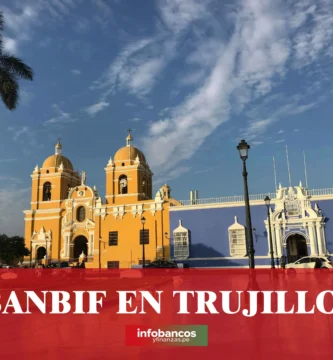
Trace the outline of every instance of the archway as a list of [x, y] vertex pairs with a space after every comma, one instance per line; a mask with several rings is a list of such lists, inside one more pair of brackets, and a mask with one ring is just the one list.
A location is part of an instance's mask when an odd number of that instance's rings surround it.
[[37, 248], [36, 259], [38, 260], [42, 260], [46, 254], [46, 250], [45, 247], [39, 247]]
[[74, 239], [74, 244], [73, 257], [74, 259], [78, 259], [82, 253], [83, 252], [87, 257], [88, 251], [88, 241], [86, 237], [82, 235], [79, 236]]
[[297, 261], [298, 259], [308, 255], [308, 251], [305, 237], [303, 235], [299, 234], [293, 234], [288, 237], [288, 238], [286, 243], [288, 263]]

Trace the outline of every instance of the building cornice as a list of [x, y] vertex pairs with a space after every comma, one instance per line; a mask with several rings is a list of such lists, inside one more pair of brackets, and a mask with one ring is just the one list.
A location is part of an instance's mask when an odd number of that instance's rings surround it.
[[42, 214], [59, 213], [62, 211], [66, 210], [62, 208], [54, 208], [52, 209], [41, 209], [27, 210], [23, 211], [24, 214], [29, 215]]

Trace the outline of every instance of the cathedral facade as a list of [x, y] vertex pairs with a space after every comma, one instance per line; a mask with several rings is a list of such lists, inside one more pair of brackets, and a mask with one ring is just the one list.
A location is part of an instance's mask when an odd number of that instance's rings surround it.
[[[179, 204], [171, 198], [169, 186], [165, 185], [157, 192], [155, 197], [152, 196], [152, 172], [143, 153], [132, 144], [133, 139], [130, 132], [126, 139], [126, 145], [117, 151], [113, 158], [110, 158], [105, 168], [106, 178], [106, 191], [105, 198], [99, 195], [97, 189], [86, 184], [86, 173], [76, 173], [71, 162], [62, 152], [62, 146], [59, 141], [55, 148], [55, 154], [48, 157], [40, 168], [37, 164], [31, 176], [32, 182], [31, 209], [25, 211], [25, 237], [26, 245], [31, 251], [30, 257], [25, 258], [25, 262], [38, 263], [42, 262], [65, 261], [75, 262], [84, 260], [87, 268], [127, 268], [142, 264], [144, 256], [146, 264], [158, 258], [171, 258], [169, 239], [165, 234], [169, 228], [169, 206]], [[143, 240], [145, 254], [143, 255]]]

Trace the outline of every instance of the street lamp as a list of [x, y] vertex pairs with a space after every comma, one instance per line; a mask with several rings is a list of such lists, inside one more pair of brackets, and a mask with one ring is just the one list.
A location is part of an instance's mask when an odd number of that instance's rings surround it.
[[271, 268], [275, 268], [274, 255], [272, 239], [271, 227], [270, 214], [270, 199], [267, 195], [264, 200], [267, 208], [268, 223], [269, 233], [270, 245], [271, 263]]
[[247, 178], [246, 161], [248, 157], [248, 152], [250, 147], [245, 140], [242, 140], [237, 147], [239, 151], [240, 157], [243, 162], [243, 173], [242, 173], [244, 180], [244, 187], [245, 209], [246, 221], [247, 243], [247, 250], [249, 258], [249, 267], [253, 269], [255, 268], [254, 257], [253, 237], [251, 219], [249, 200], [248, 187]]
[[45, 266], [47, 266], [48, 262], [48, 258], [47, 249], [48, 245], [47, 238], [45, 238], [46, 246], [45, 262]]
[[99, 271], [101, 271], [101, 244], [102, 240], [103, 239], [99, 238]]
[[143, 216], [141, 219], [142, 227], [142, 267], [145, 268], [145, 244], [144, 227], [146, 220]]
[[31, 239], [30, 246], [30, 269], [32, 266], [32, 241]]

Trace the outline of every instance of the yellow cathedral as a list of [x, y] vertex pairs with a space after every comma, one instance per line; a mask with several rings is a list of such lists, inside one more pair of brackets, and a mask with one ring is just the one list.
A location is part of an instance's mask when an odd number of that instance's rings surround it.
[[[165, 234], [169, 231], [169, 206], [178, 202], [171, 198], [170, 187], [164, 184], [153, 199], [152, 192], [153, 185], [152, 180], [153, 174], [143, 153], [132, 144], [133, 139], [129, 131], [125, 145], [115, 153], [114, 158], [110, 158], [105, 168], [106, 178], [106, 189], [105, 200], [99, 195], [96, 186], [92, 188], [86, 184], [86, 174], [76, 172], [71, 162], [62, 152], [60, 141], [55, 145], [55, 154], [48, 157], [44, 162], [41, 168], [37, 165], [31, 176], [32, 182], [31, 209], [25, 211], [25, 244], [31, 251], [31, 255], [24, 260], [35, 264], [43, 261], [48, 263], [62, 261], [74, 262], [84, 260], [87, 268], [127, 268], [142, 264], [142, 241], [145, 241], [145, 265], [159, 258], [170, 259], [170, 247], [169, 240]], [[147, 220], [142, 225], [142, 218]]]

